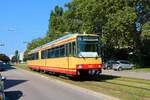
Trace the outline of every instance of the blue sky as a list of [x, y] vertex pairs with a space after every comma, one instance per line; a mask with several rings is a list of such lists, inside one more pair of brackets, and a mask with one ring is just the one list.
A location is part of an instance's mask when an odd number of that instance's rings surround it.
[[50, 13], [56, 5], [64, 6], [65, 3], [70, 1], [72, 0], [0, 0], [0, 44], [4, 44], [6, 46], [0, 46], [0, 53], [4, 53], [8, 55], [10, 55], [14, 54], [15, 50], [19, 50], [21, 52], [25, 49], [27, 44], [22, 43], [25, 42], [23, 41], [29, 42], [33, 39], [40, 37], [43, 37], [46, 33], [48, 29], [48, 22]]

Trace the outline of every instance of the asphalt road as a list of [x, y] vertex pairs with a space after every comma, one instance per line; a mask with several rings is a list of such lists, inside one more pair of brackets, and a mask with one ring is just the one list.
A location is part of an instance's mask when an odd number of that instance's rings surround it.
[[60, 83], [62, 82], [55, 82], [55, 79], [47, 78], [37, 74], [30, 72], [18, 69], [12, 69], [2, 72], [2, 75], [6, 77], [7, 78], [5, 82], [5, 88], [6, 96], [11, 100], [104, 100], [104, 98], [100, 97], [79, 89], [77, 88], [72, 87], [68, 87], [68, 85], [62, 84]]
[[103, 69], [102, 74], [109, 75], [118, 76], [129, 77], [133, 78], [146, 79], [150, 80], [150, 72], [137, 72], [130, 70], [117, 71], [111, 70], [104, 70]]

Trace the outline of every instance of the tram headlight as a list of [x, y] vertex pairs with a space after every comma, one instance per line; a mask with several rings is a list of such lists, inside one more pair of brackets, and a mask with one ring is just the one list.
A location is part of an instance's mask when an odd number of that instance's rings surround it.
[[84, 67], [81, 65], [77, 65], [77, 69], [82, 69]]
[[101, 65], [98, 65], [99, 68], [101, 68]]
[[80, 65], [77, 67], [80, 69], [83, 67]]

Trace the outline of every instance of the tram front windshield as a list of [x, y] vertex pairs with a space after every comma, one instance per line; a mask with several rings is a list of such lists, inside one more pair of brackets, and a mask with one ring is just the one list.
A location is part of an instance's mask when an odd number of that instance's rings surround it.
[[99, 42], [97, 41], [92, 41], [91, 39], [87, 39], [86, 37], [86, 41], [82, 40], [84, 41], [78, 41], [77, 49], [78, 47], [77, 51], [78, 49], [78, 56], [81, 57], [98, 57], [99, 48], [98, 50], [99, 46], [98, 48], [99, 45]]

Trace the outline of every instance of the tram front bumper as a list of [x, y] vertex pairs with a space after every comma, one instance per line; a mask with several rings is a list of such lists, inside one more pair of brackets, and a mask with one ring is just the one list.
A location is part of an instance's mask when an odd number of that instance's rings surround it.
[[100, 64], [77, 64], [76, 67], [78, 69], [101, 69], [102, 67], [102, 65]]
[[77, 71], [77, 75], [88, 75], [86, 74], [90, 75], [93, 75], [101, 73], [101, 71], [102, 65], [100, 64], [78, 64], [77, 66], [76, 64]]

